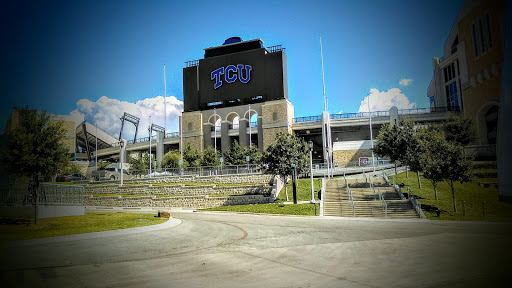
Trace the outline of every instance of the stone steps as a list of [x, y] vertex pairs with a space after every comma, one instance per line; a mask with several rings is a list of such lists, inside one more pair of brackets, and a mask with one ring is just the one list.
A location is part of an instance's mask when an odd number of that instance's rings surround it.
[[[327, 188], [325, 192], [325, 216], [352, 217], [397, 218], [418, 218], [417, 212], [413, 208], [409, 200], [401, 200], [392, 187], [387, 186], [378, 188], [382, 194], [387, 205], [387, 216], [381, 201], [378, 198], [378, 192], [368, 187], [350, 187], [354, 203], [354, 208], [352, 208], [352, 203], [349, 199], [349, 195], [344, 181], [336, 180], [330, 180], [327, 184]], [[364, 186], [362, 182], [357, 182], [356, 186]]]

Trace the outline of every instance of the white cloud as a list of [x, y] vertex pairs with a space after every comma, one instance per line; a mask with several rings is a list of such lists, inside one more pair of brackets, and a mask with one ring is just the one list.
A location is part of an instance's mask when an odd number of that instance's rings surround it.
[[408, 78], [404, 78], [399, 81], [399, 85], [403, 86], [407, 86], [411, 84], [413, 81], [413, 79]]
[[[121, 118], [125, 112], [140, 118], [137, 135], [137, 138], [148, 136], [149, 118], [151, 115], [151, 123], [164, 127], [164, 97], [162, 96], [140, 100], [135, 103], [113, 99], [103, 96], [95, 102], [86, 99], [82, 99], [77, 102], [77, 108], [70, 113], [70, 116], [74, 118], [78, 125], [83, 119], [103, 130], [107, 133], [117, 138], [119, 134], [121, 126]], [[167, 132], [178, 132], [179, 128], [179, 117], [183, 109], [183, 102], [172, 96], [166, 96]], [[129, 122], [125, 121], [123, 132], [123, 138], [131, 140], [135, 133], [135, 126]]]
[[404, 95], [400, 89], [396, 88], [392, 88], [385, 92], [384, 91], [380, 92], [378, 89], [372, 88], [369, 95], [362, 100], [358, 112], [368, 112], [368, 99], [370, 102], [370, 111], [388, 111], [391, 107], [395, 106], [399, 109], [411, 109], [415, 107], [417, 103], [410, 102], [408, 98]]

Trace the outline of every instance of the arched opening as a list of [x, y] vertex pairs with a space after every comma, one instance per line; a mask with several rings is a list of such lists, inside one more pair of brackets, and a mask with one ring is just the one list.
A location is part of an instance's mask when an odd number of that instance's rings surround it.
[[497, 136], [497, 132], [498, 114], [499, 108], [498, 103], [493, 101], [482, 105], [477, 114], [477, 126], [479, 137], [480, 144], [496, 144]]
[[494, 105], [492, 105], [485, 114], [484, 119], [485, 117], [485, 127], [487, 131], [486, 135], [488, 144], [496, 144], [497, 133], [498, 113], [498, 106]]
[[237, 113], [233, 112], [227, 116], [227, 119], [230, 123], [229, 129], [239, 130], [239, 117]]
[[249, 136], [249, 140], [250, 146], [253, 146], [258, 147], [258, 134], [257, 136], [258, 130], [258, 115], [256, 111], [252, 110], [250, 110], [245, 114], [245, 118], [249, 120], [247, 126], [247, 132]]
[[221, 119], [220, 115], [216, 114], [212, 115], [211, 115], [208, 122], [211, 124], [211, 136], [213, 139], [213, 146], [216, 150], [221, 151]]

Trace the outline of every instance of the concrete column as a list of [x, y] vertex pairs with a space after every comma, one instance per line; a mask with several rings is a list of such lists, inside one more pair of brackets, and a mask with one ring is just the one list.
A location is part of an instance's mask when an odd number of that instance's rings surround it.
[[163, 158], [164, 152], [164, 142], [163, 144], [164, 138], [164, 133], [162, 132], [157, 131], [156, 156], [157, 163], [160, 165]]
[[324, 111], [322, 114], [322, 143], [323, 151], [324, 163], [328, 163], [329, 161], [329, 157], [331, 145], [331, 141], [330, 136], [331, 138], [330, 123], [330, 117], [328, 112]]
[[221, 122], [221, 151], [223, 155], [230, 147], [230, 139], [228, 134], [229, 126], [229, 122], [227, 121], [223, 122]]
[[247, 125], [248, 121], [247, 119], [240, 119], [239, 122], [239, 144], [242, 146], [249, 146], [248, 129]]
[[213, 139], [211, 136], [211, 127], [213, 127], [213, 125], [203, 125], [204, 144], [204, 146], [205, 150], [208, 146], [213, 146]]
[[258, 134], [257, 133], [258, 142], [257, 140], [258, 150], [261, 152], [263, 152], [263, 137], [262, 118], [260, 115], [257, 119], [257, 128]]
[[399, 124], [399, 121], [398, 110], [396, 106], [394, 106], [389, 110], [390, 124], [392, 125]]

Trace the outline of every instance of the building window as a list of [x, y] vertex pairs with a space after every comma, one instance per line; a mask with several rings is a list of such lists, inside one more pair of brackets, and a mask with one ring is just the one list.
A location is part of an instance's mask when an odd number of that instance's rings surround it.
[[192, 122], [188, 122], [188, 131], [192, 131]]
[[277, 121], [277, 112], [273, 112], [273, 121]]
[[491, 48], [493, 47], [493, 43], [492, 32], [491, 27], [489, 14], [487, 13], [485, 16], [486, 19], [487, 31], [489, 39], [488, 39], [489, 44], [489, 48]]
[[474, 49], [474, 53], [476, 59], [479, 55], [478, 47], [478, 43], [476, 31], [476, 26], [473, 22], [472, 27], [473, 41]]
[[473, 40], [474, 53], [475, 59], [482, 55], [486, 53], [489, 49], [493, 47], [493, 41], [492, 32], [489, 14], [487, 12], [482, 16], [478, 17], [471, 25]]

